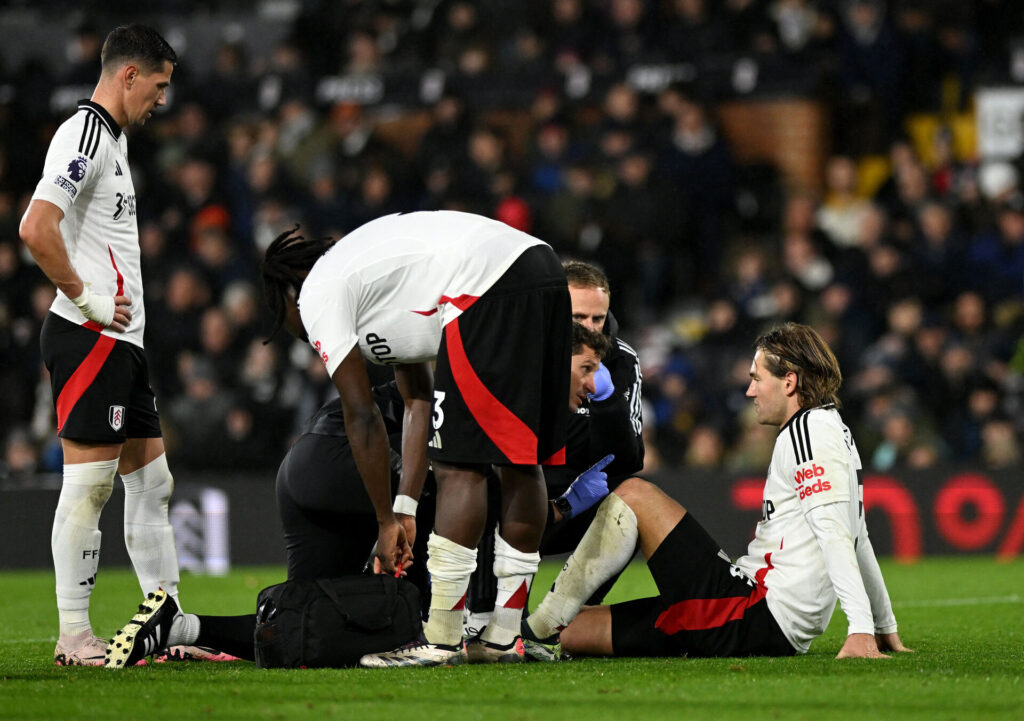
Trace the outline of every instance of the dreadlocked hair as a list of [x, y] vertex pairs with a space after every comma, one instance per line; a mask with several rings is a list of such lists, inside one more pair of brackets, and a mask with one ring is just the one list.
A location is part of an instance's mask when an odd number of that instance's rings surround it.
[[265, 298], [274, 318], [274, 325], [270, 335], [263, 343], [268, 344], [284, 324], [287, 307], [287, 297], [289, 290], [294, 291], [296, 299], [306, 276], [317, 260], [333, 245], [334, 241], [327, 238], [308, 240], [300, 235], [295, 235], [301, 226], [297, 224], [293, 228], [280, 234], [267, 248], [261, 267]]

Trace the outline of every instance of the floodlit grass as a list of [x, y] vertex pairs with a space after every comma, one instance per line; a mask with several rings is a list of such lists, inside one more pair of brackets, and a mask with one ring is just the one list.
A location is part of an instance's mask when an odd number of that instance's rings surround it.
[[[915, 565], [882, 563], [904, 639], [916, 652], [885, 661], [835, 661], [846, 627], [841, 611], [807, 656], [781, 659], [592, 659], [545, 665], [435, 669], [262, 671], [247, 662], [212, 664], [176, 663], [113, 671], [101, 668], [58, 668], [51, 664], [57, 621], [50, 572], [8, 572], [0, 574], [0, 614], [5, 626], [0, 645], [0, 719], [312, 719], [497, 720], [572, 719], [597, 720], [730, 719], [928, 719], [1024, 719], [1024, 562], [998, 563], [985, 557], [928, 559]], [[241, 568], [222, 578], [185, 576], [181, 596], [186, 610], [214, 614], [253, 613], [258, 589], [283, 579], [282, 568]], [[93, 625], [99, 634], [109, 634], [128, 620], [141, 596], [130, 570], [103, 568], [93, 600]], [[646, 567], [634, 564], [621, 579], [609, 600], [622, 600], [654, 592]], [[548, 563], [537, 578], [534, 605], [559, 568]]]

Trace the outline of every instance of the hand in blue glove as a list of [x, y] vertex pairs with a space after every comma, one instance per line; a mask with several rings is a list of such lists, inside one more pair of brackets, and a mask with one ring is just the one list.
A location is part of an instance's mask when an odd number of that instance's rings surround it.
[[609, 454], [596, 463], [577, 477], [562, 496], [555, 503], [556, 507], [565, 519], [571, 518], [588, 509], [608, 495], [607, 474], [602, 470], [615, 458], [614, 454]]
[[612, 380], [610, 373], [603, 363], [600, 363], [598, 368], [594, 373], [594, 378], [596, 390], [594, 394], [588, 394], [588, 398], [593, 401], [602, 401], [610, 398], [615, 389]]

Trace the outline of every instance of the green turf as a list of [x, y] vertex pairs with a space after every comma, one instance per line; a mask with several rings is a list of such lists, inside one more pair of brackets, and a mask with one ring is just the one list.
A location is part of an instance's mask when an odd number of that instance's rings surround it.
[[[5, 623], [0, 645], [0, 718], [23, 719], [331, 719], [478, 719], [495, 720], [570, 719], [626, 721], [664, 719], [868, 719], [872, 721], [912, 719], [1024, 719], [1024, 561], [998, 563], [986, 558], [930, 559], [911, 566], [882, 563], [905, 642], [918, 652], [888, 661], [835, 661], [846, 623], [840, 612], [807, 656], [782, 659], [691, 660], [687, 659], [592, 659], [545, 665], [437, 669], [260, 671], [251, 664], [166, 664], [122, 670], [53, 667], [51, 659], [56, 622], [50, 572], [9, 572], [0, 574], [0, 618]], [[181, 598], [190, 611], [221, 614], [253, 612], [257, 589], [282, 579], [280, 568], [238, 569], [225, 578], [184, 577]], [[98, 633], [111, 633], [129, 618], [140, 598], [129, 570], [104, 569], [93, 599], [93, 622]], [[610, 600], [619, 600], [651, 592], [654, 586], [643, 565], [633, 565], [621, 579]], [[558, 569], [546, 564], [538, 578], [534, 603]]]

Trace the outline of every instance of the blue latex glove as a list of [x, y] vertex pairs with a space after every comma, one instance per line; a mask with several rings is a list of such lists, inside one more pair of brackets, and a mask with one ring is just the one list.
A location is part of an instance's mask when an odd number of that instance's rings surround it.
[[610, 398], [614, 391], [614, 387], [610, 373], [603, 363], [600, 363], [598, 369], [594, 372], [594, 377], [596, 389], [594, 394], [588, 394], [589, 399], [595, 401], [602, 401]]
[[568, 502], [570, 512], [561, 511], [564, 518], [571, 518], [588, 509], [608, 495], [607, 474], [602, 470], [615, 458], [614, 454], [609, 454], [582, 473], [576, 478], [559, 500], [564, 499]]

